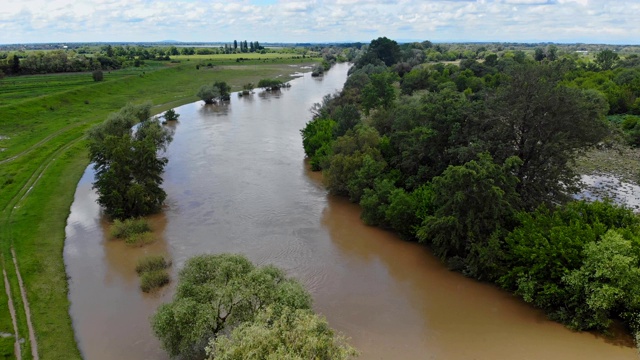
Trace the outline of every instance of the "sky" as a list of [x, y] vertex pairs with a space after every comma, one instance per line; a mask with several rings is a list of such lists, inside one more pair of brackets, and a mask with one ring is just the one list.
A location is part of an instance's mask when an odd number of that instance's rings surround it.
[[640, 44], [640, 0], [401, 0], [397, 1], [349, 0], [307, 1], [284, 0], [3, 0], [0, 6], [0, 44], [29, 43], [101, 42], [139, 42], [173, 40], [188, 42], [230, 42], [236, 40], [267, 42], [368, 42], [381, 36], [401, 41], [466, 42], [530, 42]]

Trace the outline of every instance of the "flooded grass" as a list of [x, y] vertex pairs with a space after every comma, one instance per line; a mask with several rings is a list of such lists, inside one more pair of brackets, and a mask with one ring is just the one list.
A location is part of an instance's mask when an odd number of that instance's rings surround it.
[[640, 149], [618, 144], [612, 148], [592, 150], [577, 160], [575, 169], [582, 175], [581, 182], [581, 191], [575, 197], [591, 200], [601, 200], [608, 199], [618, 204], [624, 205], [639, 213], [640, 209]]
[[624, 145], [617, 145], [613, 147], [604, 149], [594, 149], [588, 152], [576, 161], [575, 169], [581, 174], [587, 175], [600, 174], [606, 174], [614, 176], [626, 182], [637, 183], [640, 179], [640, 149], [636, 148], [631, 148]]
[[120, 239], [126, 239], [132, 236], [152, 231], [148, 223], [145, 219], [127, 219], [125, 220], [115, 220], [111, 228], [110, 232], [112, 237]]
[[143, 292], [147, 293], [159, 288], [169, 283], [170, 281], [169, 275], [167, 271], [163, 270], [158, 270], [156, 271], [144, 272], [141, 276], [141, 282], [140, 287]]
[[167, 269], [171, 264], [171, 262], [165, 259], [165, 257], [161, 255], [150, 255], [144, 257], [139, 260], [137, 264], [135, 269], [138, 274], [143, 274], [141, 273]]
[[139, 247], [147, 245], [152, 243], [156, 240], [155, 236], [152, 232], [148, 231], [149, 232], [138, 233], [127, 236], [124, 241], [129, 246], [135, 247]]

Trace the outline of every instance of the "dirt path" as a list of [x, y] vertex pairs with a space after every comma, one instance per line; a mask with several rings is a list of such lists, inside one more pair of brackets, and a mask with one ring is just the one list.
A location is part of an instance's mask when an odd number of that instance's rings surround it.
[[4, 268], [4, 263], [3, 266], [3, 275], [4, 279], [5, 289], [8, 299], [8, 305], [14, 329], [15, 338], [14, 347], [14, 352], [17, 360], [22, 360], [21, 349], [19, 340], [19, 336], [17, 323], [16, 314], [11, 294], [10, 286], [6, 272]]
[[26, 289], [25, 289], [17, 261], [14, 249], [11, 249], [12, 258], [17, 276], [21, 294], [25, 312], [26, 316], [30, 342], [31, 344], [31, 349], [33, 360], [39, 360], [38, 350], [37, 346], [37, 342], [35, 337], [35, 333], [31, 319], [31, 313], [30, 308], [26, 294]]

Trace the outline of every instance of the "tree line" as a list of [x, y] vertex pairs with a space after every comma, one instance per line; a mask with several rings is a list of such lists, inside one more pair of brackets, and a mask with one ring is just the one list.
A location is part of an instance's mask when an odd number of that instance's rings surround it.
[[633, 105], [640, 95], [640, 83], [634, 82], [639, 67], [618, 62], [610, 68], [597, 60], [593, 66], [568, 57], [538, 59], [523, 52], [485, 55], [483, 62], [468, 58], [458, 64], [426, 63], [424, 43], [399, 45], [388, 38], [378, 38], [359, 50], [342, 92], [327, 97], [313, 108], [313, 118], [301, 131], [304, 149], [314, 170], [322, 170], [329, 191], [361, 204], [363, 222], [396, 231], [403, 238], [425, 244], [451, 268], [476, 279], [494, 282], [545, 311], [550, 317], [578, 330], [594, 329], [606, 331], [613, 320], [620, 320], [634, 332], [640, 332], [640, 218], [629, 209], [606, 202], [584, 202], [572, 200], [580, 179], [571, 166], [577, 155], [605, 142], [617, 127], [605, 116], [634, 108], [613, 108], [606, 89], [576, 78], [616, 77]]

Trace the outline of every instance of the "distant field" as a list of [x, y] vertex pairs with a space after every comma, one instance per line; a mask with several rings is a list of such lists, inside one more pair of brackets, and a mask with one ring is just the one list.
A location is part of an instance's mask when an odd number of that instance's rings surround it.
[[238, 58], [242, 58], [255, 60], [260, 59], [262, 60], [267, 59], [289, 59], [303, 56], [301, 54], [293, 53], [268, 53], [264, 54], [256, 53], [242, 53], [240, 54], [222, 54], [200, 55], [179, 55], [171, 56], [171, 59], [182, 60], [188, 60], [186, 59], [195, 60], [218, 60], [222, 61], [229, 60], [234, 60], [234, 61]]
[[[13, 77], [6, 77], [0, 81], [0, 107], [18, 103], [22, 101], [62, 91], [75, 89], [95, 84], [91, 72], [84, 72], [80, 73], [68, 73], [33, 75], [28, 75]], [[166, 67], [167, 62], [147, 62], [147, 65], [136, 68], [130, 68], [112, 71], [104, 71], [104, 78], [103, 82], [107, 82], [133, 76], [140, 76], [152, 71]]]

